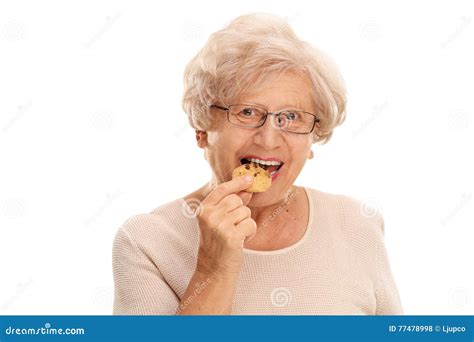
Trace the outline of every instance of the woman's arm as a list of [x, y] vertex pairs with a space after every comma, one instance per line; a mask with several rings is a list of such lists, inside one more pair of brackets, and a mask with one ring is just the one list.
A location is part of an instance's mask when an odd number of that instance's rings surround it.
[[379, 217], [379, 225], [380, 229], [377, 238], [377, 277], [376, 292], [375, 292], [377, 304], [376, 315], [403, 315], [403, 310], [398, 290], [392, 273], [388, 256], [384, 241], [384, 222], [381, 214]]
[[207, 274], [196, 271], [193, 276], [181, 301], [176, 312], [177, 315], [228, 315], [232, 313], [232, 305], [236, 284], [238, 279], [236, 275], [222, 276], [215, 274]]
[[194, 273], [181, 302], [175, 293], [167, 283], [159, 271], [137, 244], [123, 226], [115, 236], [113, 247], [113, 271], [115, 290], [113, 315], [201, 315], [222, 315], [231, 314], [233, 298], [238, 275], [234, 274], [223, 275], [201, 270]]
[[179, 299], [175, 293], [165, 280], [159, 271], [153, 263], [141, 249], [130, 235], [125, 227], [121, 227], [114, 238], [112, 258], [114, 283], [115, 287], [113, 315], [173, 315], [179, 303]]

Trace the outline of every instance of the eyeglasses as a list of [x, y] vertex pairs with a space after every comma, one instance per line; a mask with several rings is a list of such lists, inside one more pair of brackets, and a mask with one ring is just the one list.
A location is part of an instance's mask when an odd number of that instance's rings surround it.
[[222, 110], [227, 112], [227, 118], [229, 123], [240, 127], [257, 128], [264, 125], [268, 116], [271, 115], [275, 116], [275, 122], [278, 128], [288, 132], [299, 134], [307, 134], [311, 133], [316, 125], [321, 120], [314, 114], [297, 110], [285, 110], [274, 113], [269, 112], [265, 108], [253, 105], [240, 104], [237, 104], [226, 107], [215, 105], [210, 105], [210, 107]]

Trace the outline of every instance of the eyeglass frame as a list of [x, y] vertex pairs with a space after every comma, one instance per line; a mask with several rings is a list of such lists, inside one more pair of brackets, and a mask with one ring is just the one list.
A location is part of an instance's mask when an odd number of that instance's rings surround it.
[[[274, 115], [278, 118], [283, 113], [289, 110], [283, 110], [279, 112], [270, 112], [265, 108], [257, 105], [245, 104], [233, 104], [226, 107], [214, 104], [212, 104], [208, 107], [219, 109], [227, 112], [227, 119], [229, 123], [238, 127], [254, 128], [258, 128], [262, 127], [265, 123], [269, 115]], [[265, 110], [266, 114], [264, 115], [262, 123], [257, 126], [251, 126], [241, 125], [231, 122], [229, 117], [230, 113], [230, 106], [247, 106]], [[280, 126], [280, 129], [286, 132], [297, 134], [311, 134], [314, 130], [315, 125], [321, 121], [318, 116], [312, 113], [300, 110], [293, 110], [299, 112], [311, 115], [314, 117], [313, 125], [310, 131], [306, 133], [298, 132], [293, 132], [286, 129], [282, 129], [282, 126]]]

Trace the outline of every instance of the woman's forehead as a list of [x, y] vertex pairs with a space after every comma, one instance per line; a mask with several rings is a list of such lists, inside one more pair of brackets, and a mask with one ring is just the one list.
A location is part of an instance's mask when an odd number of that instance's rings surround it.
[[235, 104], [245, 104], [254, 105], [265, 108], [270, 111], [281, 109], [298, 109], [307, 111], [311, 111], [313, 108], [313, 100], [312, 93], [308, 92], [288, 91], [284, 93], [280, 91], [274, 91], [267, 89], [262, 89], [264, 90], [253, 93], [247, 93], [235, 99]]
[[240, 103], [251, 104], [258, 105], [269, 109], [287, 107], [309, 110], [312, 104], [312, 98], [313, 90], [310, 78], [305, 74], [289, 71], [278, 75], [269, 75], [259, 82], [253, 87], [248, 88], [245, 92], [237, 96], [234, 100]]

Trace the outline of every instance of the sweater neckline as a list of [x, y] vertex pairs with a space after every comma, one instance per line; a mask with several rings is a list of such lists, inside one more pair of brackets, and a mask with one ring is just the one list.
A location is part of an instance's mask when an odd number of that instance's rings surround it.
[[244, 253], [248, 254], [257, 255], [264, 255], [268, 256], [272, 255], [276, 255], [290, 252], [292, 250], [297, 248], [303, 244], [307, 240], [309, 235], [310, 235], [313, 224], [314, 210], [314, 203], [311, 191], [307, 187], [302, 187], [304, 190], [307, 198], [308, 204], [308, 213], [309, 211], [308, 223], [304, 234], [302, 238], [293, 244], [289, 246], [280, 249], [267, 251], [248, 249], [244, 247], [243, 249]]

